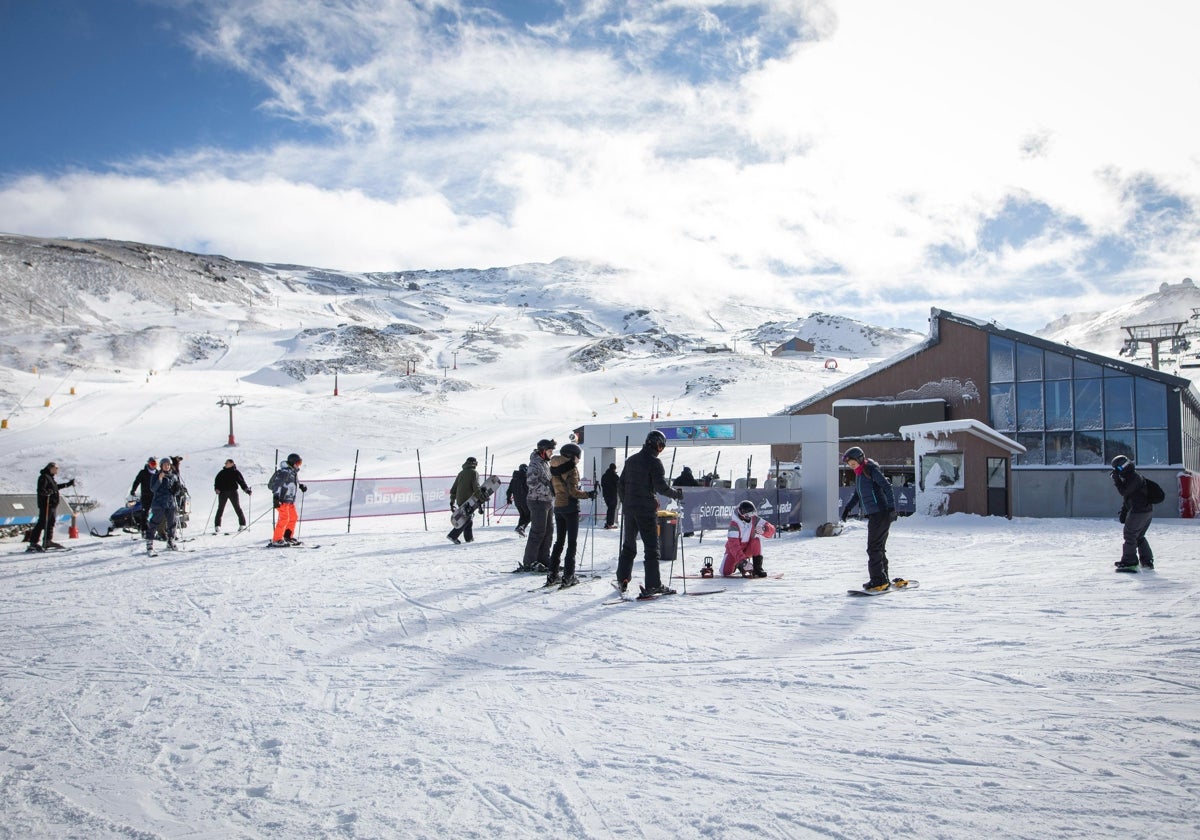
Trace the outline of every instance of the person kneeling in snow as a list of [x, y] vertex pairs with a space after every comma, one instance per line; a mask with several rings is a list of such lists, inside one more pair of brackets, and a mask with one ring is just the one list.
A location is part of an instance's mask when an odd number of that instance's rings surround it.
[[[769, 522], [758, 517], [754, 504], [749, 499], [739, 503], [729, 526], [721, 575], [728, 577], [738, 575], [745, 577], [766, 577], [767, 573], [763, 568], [763, 558], [760, 537], [772, 538], [775, 533], [775, 527]], [[752, 569], [747, 568], [748, 563], [752, 563]]]

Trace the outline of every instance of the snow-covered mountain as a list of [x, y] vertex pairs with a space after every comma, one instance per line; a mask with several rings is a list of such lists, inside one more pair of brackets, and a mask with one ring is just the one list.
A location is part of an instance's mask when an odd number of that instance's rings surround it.
[[1160, 343], [1160, 370], [1195, 379], [1196, 369], [1181, 366], [1200, 362], [1200, 291], [1191, 278], [1184, 278], [1181, 282], [1174, 284], [1163, 282], [1156, 292], [1143, 296], [1118, 307], [1102, 312], [1083, 312], [1065, 315], [1047, 324], [1038, 334], [1045, 338], [1111, 356], [1120, 356], [1148, 365], [1152, 356], [1149, 343], [1141, 342], [1134, 353], [1122, 352], [1130, 335], [1125, 326], [1167, 325], [1173, 323], [1183, 324], [1182, 332], [1189, 346], [1174, 350], [1171, 342]]

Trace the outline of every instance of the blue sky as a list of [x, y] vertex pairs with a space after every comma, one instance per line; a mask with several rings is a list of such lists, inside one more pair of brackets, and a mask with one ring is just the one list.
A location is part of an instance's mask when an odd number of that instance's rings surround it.
[[793, 296], [802, 306], [922, 329], [933, 304], [1030, 330], [1064, 312], [1098, 309], [1197, 273], [1200, 169], [1194, 99], [1200, 84], [1200, 6], [1183, 2], [928, 0], [727, 0], [504, 2], [369, 0], [0, 0], [0, 109], [0, 230], [10, 233], [137, 240], [242, 258], [361, 270], [480, 267], [576, 257], [633, 269], [638, 289], [680, 290], [718, 306], [733, 287], [754, 300]]

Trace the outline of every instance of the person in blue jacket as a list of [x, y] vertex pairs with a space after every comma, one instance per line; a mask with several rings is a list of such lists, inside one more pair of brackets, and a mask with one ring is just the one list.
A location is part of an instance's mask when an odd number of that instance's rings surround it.
[[887, 590], [891, 585], [889, 574], [886, 546], [891, 524], [897, 519], [896, 502], [891, 484], [875, 461], [867, 458], [862, 448], [855, 446], [847, 449], [843, 456], [843, 462], [855, 473], [855, 491], [844, 507], [841, 518], [844, 522], [852, 508], [859, 504], [867, 520], [867, 547], [869, 579], [863, 586], [863, 590], [875, 592]]

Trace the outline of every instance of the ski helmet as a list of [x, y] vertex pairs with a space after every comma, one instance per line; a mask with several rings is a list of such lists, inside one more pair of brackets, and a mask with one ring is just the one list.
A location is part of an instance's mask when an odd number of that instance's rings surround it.
[[476, 467], [478, 462], [476, 458], [472, 456], [467, 458], [465, 462], [465, 466], [470, 467]]
[[174, 467], [174, 459], [170, 456], [165, 456], [160, 459], [159, 464], [161, 465], [170, 464]]
[[575, 443], [570, 443], [563, 445], [559, 451], [561, 455], [569, 458], [578, 459], [582, 457], [581, 449]]
[[843, 462], [850, 460], [855, 460], [856, 462], [863, 463], [866, 458], [865, 454], [862, 448], [854, 445], [846, 450], [842, 457]]
[[744, 500], [737, 505], [737, 515], [744, 520], [748, 520], [750, 517], [754, 516], [757, 512], [755, 505], [749, 500]]
[[287, 464], [294, 467], [302, 464], [302, 460], [301, 456], [295, 453], [292, 453], [287, 456], [286, 461]]
[[655, 429], [648, 434], [645, 440], [645, 446], [654, 448], [658, 451], [665, 449], [667, 442], [666, 436], [659, 430]]
[[555, 439], [542, 439], [537, 442], [536, 447], [538, 451], [549, 450], [555, 449], [557, 445]]
[[1127, 455], [1118, 455], [1112, 459], [1111, 465], [1113, 470], [1116, 472], [1121, 472], [1133, 466], [1132, 460]]

